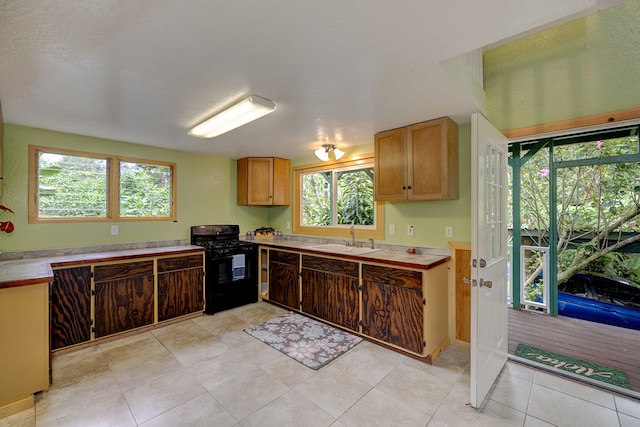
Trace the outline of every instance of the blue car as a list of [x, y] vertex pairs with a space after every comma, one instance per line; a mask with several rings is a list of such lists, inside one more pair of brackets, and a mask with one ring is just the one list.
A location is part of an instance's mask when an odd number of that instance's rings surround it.
[[632, 329], [640, 330], [640, 288], [634, 286], [622, 279], [613, 279], [591, 274], [579, 273], [574, 275], [566, 282], [558, 285], [558, 314], [565, 316]]

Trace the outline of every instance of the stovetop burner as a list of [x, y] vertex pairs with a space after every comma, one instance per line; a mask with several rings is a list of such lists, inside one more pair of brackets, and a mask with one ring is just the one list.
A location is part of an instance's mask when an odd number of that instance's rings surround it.
[[209, 250], [225, 249], [229, 249], [247, 247], [251, 247], [255, 246], [255, 243], [236, 240], [231, 241], [209, 241], [203, 244]]
[[221, 256], [245, 252], [256, 246], [254, 242], [239, 241], [239, 226], [234, 224], [232, 225], [204, 225], [191, 227], [191, 244], [205, 247], [211, 256]]

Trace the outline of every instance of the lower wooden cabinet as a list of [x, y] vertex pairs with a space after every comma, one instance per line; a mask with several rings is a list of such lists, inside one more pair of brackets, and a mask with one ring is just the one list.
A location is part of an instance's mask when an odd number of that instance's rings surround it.
[[374, 265], [362, 264], [362, 297], [363, 303], [362, 332], [366, 335], [403, 348], [416, 353], [422, 353], [425, 345], [424, 338], [424, 302], [422, 288], [422, 273], [417, 271], [402, 270]]
[[300, 295], [298, 275], [300, 255], [293, 253], [281, 251], [270, 251], [269, 258], [269, 300], [279, 303], [291, 308], [300, 309]]
[[204, 272], [202, 255], [158, 259], [158, 321], [163, 321], [203, 310], [204, 306], [203, 289]]
[[51, 346], [53, 350], [91, 340], [91, 328], [92, 324], [91, 313], [91, 266], [81, 266], [54, 270], [54, 280], [51, 286], [50, 294], [51, 306]]
[[153, 260], [138, 262], [134, 262], [94, 267], [95, 295], [95, 339], [143, 326], [149, 325], [154, 322], [154, 281]]
[[313, 256], [303, 255], [301, 275], [302, 286], [302, 311], [336, 324], [355, 331], [359, 330], [359, 263]]
[[202, 312], [204, 305], [204, 250], [192, 251], [183, 254], [179, 253], [165, 256], [156, 256], [152, 253], [142, 259], [119, 262], [100, 262], [70, 267], [54, 268], [54, 279], [50, 290], [51, 318], [50, 337], [52, 351], [137, 328], [150, 325], [193, 313]]
[[260, 251], [262, 269], [264, 273], [262, 298], [310, 315], [379, 342], [404, 353], [409, 353], [431, 363], [444, 351], [450, 342], [448, 334], [448, 274], [446, 258], [423, 268], [398, 266], [381, 262], [342, 257], [338, 255], [317, 255], [303, 251], [273, 249], [265, 245]]

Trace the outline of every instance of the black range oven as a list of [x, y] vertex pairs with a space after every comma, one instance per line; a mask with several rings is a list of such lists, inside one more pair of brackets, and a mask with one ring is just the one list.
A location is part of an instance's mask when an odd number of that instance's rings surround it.
[[210, 314], [258, 301], [258, 244], [251, 242], [239, 241], [239, 225], [202, 225], [191, 227], [191, 244], [206, 247], [205, 284], [205, 314]]

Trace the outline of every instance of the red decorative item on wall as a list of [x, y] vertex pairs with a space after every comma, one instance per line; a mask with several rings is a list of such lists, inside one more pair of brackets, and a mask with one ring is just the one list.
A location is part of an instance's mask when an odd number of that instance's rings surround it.
[[[0, 231], [7, 233], [10, 233], [14, 231], [14, 224], [10, 221], [0, 221]], [[0, 203], [0, 216], [1, 216], [7, 213], [7, 212], [14, 213], [12, 210], [2, 203]]]

